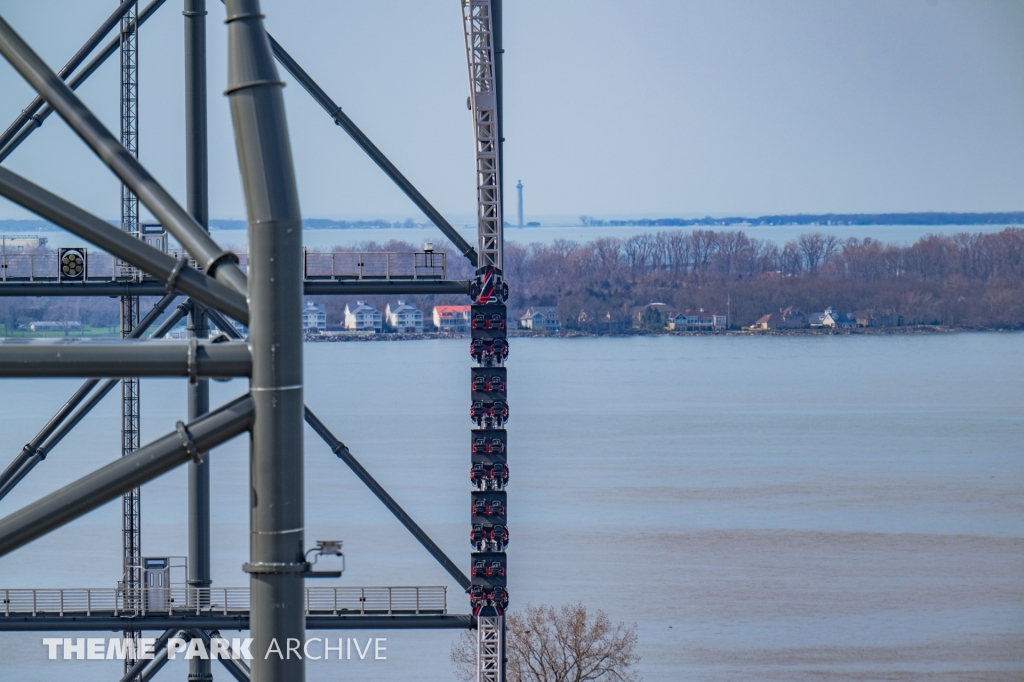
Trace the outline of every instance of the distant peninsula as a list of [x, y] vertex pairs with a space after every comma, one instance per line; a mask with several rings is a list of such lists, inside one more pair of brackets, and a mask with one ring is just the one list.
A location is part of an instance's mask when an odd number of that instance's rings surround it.
[[771, 226], [794, 225], [820, 226], [847, 225], [1000, 225], [1024, 223], [1024, 212], [971, 213], [919, 212], [913, 213], [852, 214], [813, 214], [767, 215], [754, 218], [746, 217], [708, 217], [692, 219], [674, 218], [649, 219], [645, 218], [602, 220], [587, 216], [580, 216], [582, 226], [647, 226], [658, 227], [681, 226]]
[[[584, 215], [579, 217], [579, 224], [585, 227], [620, 226], [667, 227], [777, 226], [792, 225], [815, 226], [833, 226], [856, 225], [864, 226], [911, 225], [1024, 225], [1024, 211], [1016, 212], [962, 213], [923, 212], [913, 213], [847, 214], [805, 214], [767, 215], [754, 218], [750, 217], [654, 218], [602, 219]], [[416, 222], [411, 219], [392, 221], [383, 219], [365, 220], [340, 220], [309, 218], [303, 220], [303, 229], [314, 230], [324, 229], [339, 230], [349, 229], [372, 230], [429, 228], [433, 224]], [[1, 219], [0, 233], [11, 234], [21, 232], [51, 231], [61, 229], [47, 221], [36, 219]], [[246, 230], [246, 220], [211, 219], [208, 225], [214, 230]], [[531, 227], [540, 226], [536, 223], [529, 223]], [[118, 221], [110, 220], [112, 224], [119, 225]], [[507, 221], [505, 227], [513, 227]]]

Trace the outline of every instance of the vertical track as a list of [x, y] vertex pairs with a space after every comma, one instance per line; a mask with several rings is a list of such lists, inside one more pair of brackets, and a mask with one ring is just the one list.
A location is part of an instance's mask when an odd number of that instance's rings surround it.
[[[122, 18], [120, 37], [120, 122], [121, 142], [133, 156], [138, 157], [138, 33], [135, 27], [139, 6], [135, 3]], [[122, 497], [122, 509], [123, 583], [127, 597], [126, 609], [140, 609], [142, 580], [141, 569], [141, 529], [140, 488], [135, 488]], [[122, 456], [129, 455], [141, 446], [140, 435], [139, 395], [140, 381], [138, 377], [125, 377], [121, 381], [122, 401]], [[139, 200], [126, 184], [121, 185], [121, 229], [135, 236], [139, 236]], [[121, 298], [121, 337], [127, 337], [139, 322], [139, 297], [126, 296]], [[131, 652], [137, 652], [140, 632], [124, 631], [124, 638], [132, 643]], [[136, 278], [140, 276], [136, 269], [123, 263], [121, 275]], [[125, 672], [135, 664], [135, 658], [125, 657]]]
[[478, 267], [502, 268], [502, 206], [501, 201], [499, 109], [493, 25], [495, 3], [490, 0], [462, 0], [464, 28], [470, 83], [470, 104], [473, 120], [474, 131], [478, 201]]
[[471, 399], [470, 416], [477, 426], [471, 433], [471, 516], [470, 539], [472, 547], [470, 602], [477, 619], [477, 682], [505, 682], [505, 632], [504, 613], [508, 604], [506, 547], [509, 540], [506, 487], [509, 477], [506, 422], [510, 414], [507, 399], [507, 371], [504, 364], [508, 354], [506, 305], [508, 286], [502, 278], [503, 246], [501, 91], [501, 0], [461, 0], [469, 77], [476, 164], [478, 236], [478, 267], [472, 291], [470, 354], [477, 365], [471, 368]]

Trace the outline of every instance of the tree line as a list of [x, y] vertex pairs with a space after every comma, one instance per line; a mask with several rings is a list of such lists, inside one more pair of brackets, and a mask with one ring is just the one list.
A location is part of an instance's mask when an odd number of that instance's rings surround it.
[[900, 313], [909, 324], [1017, 327], [1024, 325], [1024, 228], [1008, 228], [992, 234], [929, 235], [908, 246], [869, 239], [843, 239], [816, 231], [782, 245], [750, 237], [742, 231], [664, 231], [622, 239], [604, 238], [585, 243], [557, 241], [552, 244], [506, 245], [504, 266], [512, 288], [512, 307], [552, 307], [558, 310], [566, 327], [587, 330], [629, 328], [635, 308], [659, 301], [677, 309], [698, 308], [729, 313], [731, 327], [748, 326], [761, 315], [793, 305], [810, 312], [830, 306], [839, 310]]
[[[700, 308], [728, 313], [731, 328], [748, 326], [762, 315], [793, 305], [809, 313], [830, 306], [839, 311], [898, 312], [908, 324], [1017, 328], [1024, 327], [1024, 228], [1007, 228], [1000, 232], [925, 236], [909, 246], [869, 239], [843, 239], [816, 231], [781, 245], [752, 237], [742, 231], [676, 230], [637, 235], [626, 239], [602, 238], [587, 242], [558, 240], [550, 244], [505, 244], [504, 272], [511, 285], [510, 314], [516, 314], [529, 307], [555, 308], [567, 329], [618, 332], [633, 327], [636, 309], [657, 301], [679, 310]], [[73, 320], [94, 326], [117, 325], [119, 310], [116, 298], [0, 298], [0, 319], [10, 327], [36, 320]], [[417, 251], [420, 246], [398, 241], [370, 242], [334, 247], [330, 250], [381, 251]], [[474, 268], [454, 249], [437, 244], [438, 249], [447, 248], [448, 279], [472, 278]], [[465, 296], [403, 296], [430, 317], [432, 305], [466, 303]], [[341, 322], [345, 305], [357, 297], [313, 297], [327, 308], [329, 325]], [[382, 311], [395, 297], [365, 296]]]

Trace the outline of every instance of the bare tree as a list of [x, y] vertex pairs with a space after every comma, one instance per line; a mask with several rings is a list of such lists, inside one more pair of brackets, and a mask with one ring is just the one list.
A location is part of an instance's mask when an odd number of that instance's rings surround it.
[[[507, 675], [509, 682], [641, 682], [635, 667], [639, 660], [635, 650], [637, 642], [636, 624], [614, 623], [601, 609], [591, 614], [583, 604], [567, 604], [557, 608], [547, 605], [533, 606], [528, 604], [524, 611], [509, 614], [506, 618], [506, 641]], [[451, 657], [457, 676], [463, 680], [473, 680], [476, 674], [476, 633], [463, 632], [452, 646]]]

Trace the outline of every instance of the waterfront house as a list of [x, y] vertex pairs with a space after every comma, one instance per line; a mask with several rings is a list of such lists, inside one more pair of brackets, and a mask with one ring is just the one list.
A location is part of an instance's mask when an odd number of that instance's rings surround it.
[[903, 316], [895, 312], [876, 313], [872, 311], [857, 311], [854, 315], [856, 322], [856, 326], [863, 327], [888, 327], [903, 326], [905, 323]]
[[416, 307], [400, 300], [395, 304], [388, 303], [385, 312], [385, 318], [388, 324], [395, 332], [402, 333], [423, 333], [423, 313]]
[[727, 324], [727, 316], [721, 313], [706, 311], [702, 308], [696, 310], [689, 309], [681, 313], [670, 313], [668, 317], [668, 325], [670, 330], [681, 331], [720, 331], [725, 329]]
[[763, 316], [756, 321], [751, 327], [752, 330], [767, 330], [804, 328], [808, 327], [807, 317], [797, 308], [792, 306]]
[[668, 322], [669, 316], [673, 313], [669, 305], [661, 302], [653, 302], [638, 308], [634, 308], [632, 312], [632, 318], [634, 326], [638, 328], [653, 328], [651, 327], [663, 328]]
[[320, 333], [326, 330], [327, 324], [325, 306], [308, 301], [303, 311], [302, 316], [303, 332], [307, 334], [316, 333]]
[[468, 305], [440, 305], [434, 307], [433, 314], [433, 321], [434, 325], [438, 330], [443, 332], [466, 333], [470, 332], [470, 325], [471, 307]]
[[556, 332], [561, 330], [562, 325], [560, 315], [552, 308], [546, 309], [542, 311], [538, 309], [530, 308], [518, 319], [520, 328], [537, 331]]
[[382, 314], [373, 306], [360, 300], [353, 304], [346, 304], [345, 311], [345, 329], [351, 331], [371, 332], [378, 333], [382, 331]]

